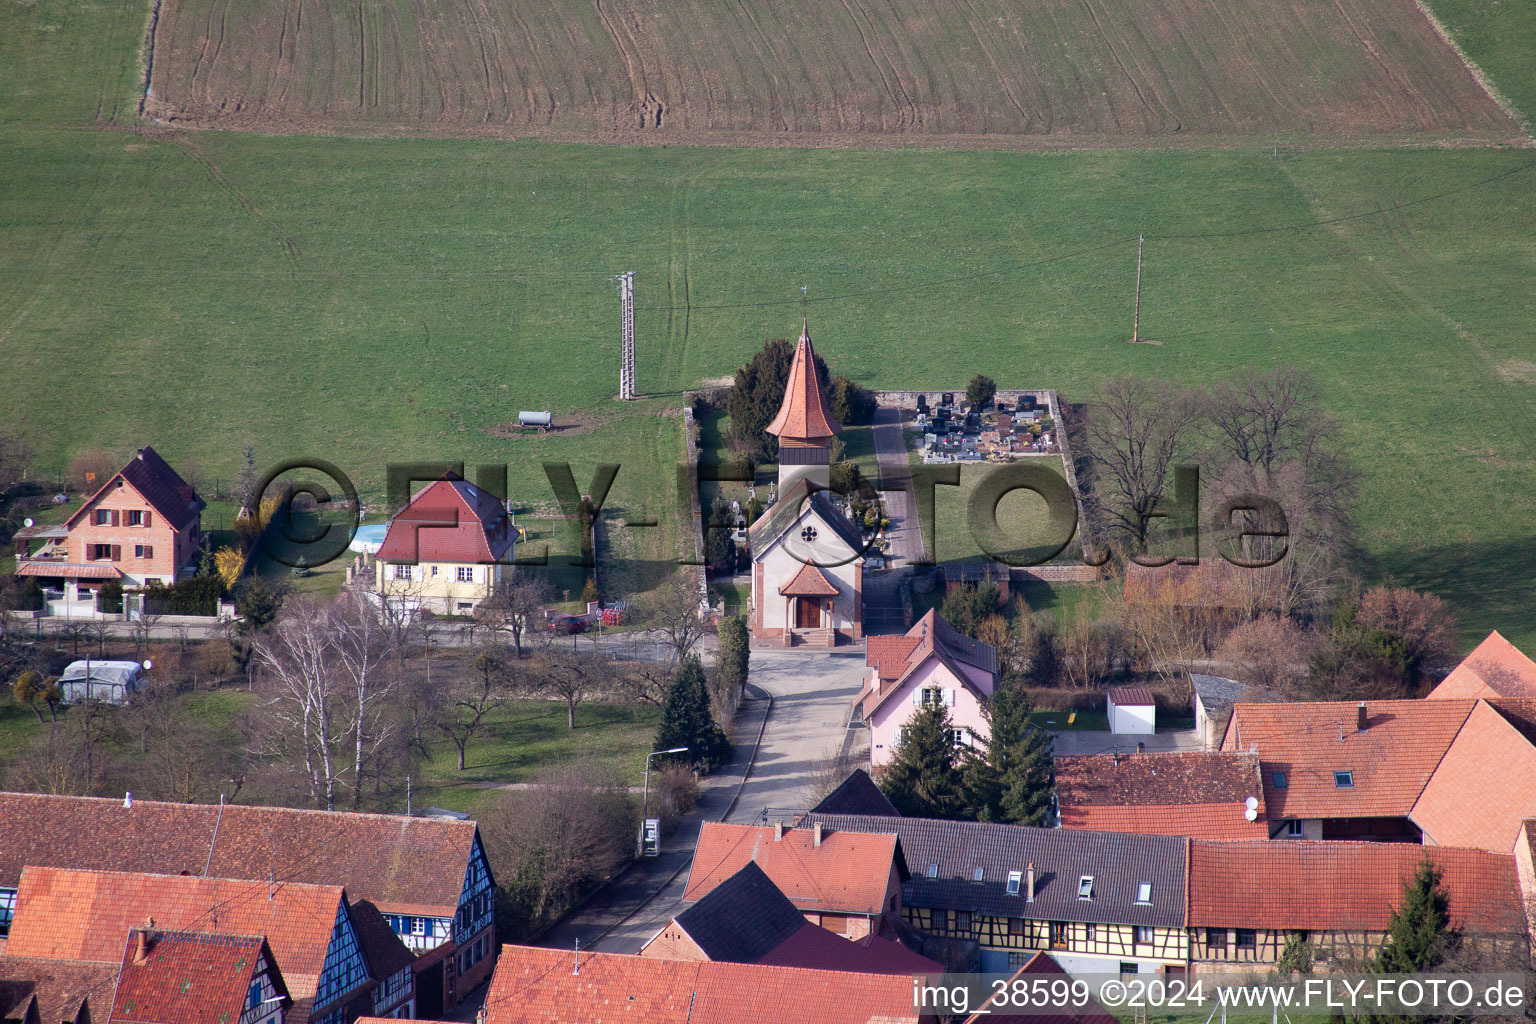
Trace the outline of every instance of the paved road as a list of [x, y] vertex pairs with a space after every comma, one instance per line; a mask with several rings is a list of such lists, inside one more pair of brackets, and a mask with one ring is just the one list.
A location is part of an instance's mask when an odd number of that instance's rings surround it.
[[[838, 753], [844, 741], [852, 701], [860, 689], [864, 670], [862, 655], [808, 654], [794, 652], [752, 651], [751, 682], [765, 697], [745, 703], [737, 727], [737, 757], [731, 766], [709, 780], [699, 808], [664, 842], [661, 857], [637, 863], [539, 940], [541, 946], [571, 949], [579, 939], [582, 949], [633, 954], [682, 909], [681, 897], [703, 820], [755, 821], [766, 807], [807, 807], [812, 801], [813, 790], [827, 762]], [[767, 717], [755, 755], [751, 743], [766, 712]]]
[[880, 482], [885, 510], [891, 524], [887, 532], [892, 566], [910, 565], [923, 554], [922, 538], [911, 490], [910, 461], [903, 433], [900, 409], [879, 408], [873, 420], [872, 432], [881, 474]]

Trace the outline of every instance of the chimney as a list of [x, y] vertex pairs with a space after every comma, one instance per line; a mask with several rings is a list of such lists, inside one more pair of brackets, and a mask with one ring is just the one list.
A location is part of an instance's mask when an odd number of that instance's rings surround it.
[[1368, 724], [1368, 710], [1366, 702], [1362, 701], [1357, 706], [1356, 732], [1363, 732], [1367, 730]]
[[1035, 866], [1033, 862], [1029, 862], [1026, 876], [1027, 884], [1027, 902], [1033, 902], [1035, 898], [1035, 883], [1036, 879]]
[[136, 947], [133, 961], [135, 965], [141, 965], [147, 962], [149, 951], [151, 947], [151, 932], [154, 926], [153, 918], [147, 918], [145, 925], [135, 931]]
[[784, 830], [784, 825], [782, 820], [777, 820], [774, 824], [774, 841], [777, 842], [782, 841]]
[[821, 822], [815, 822], [813, 830], [813, 846], [818, 847], [822, 844], [823, 836], [823, 826]]
[[1136, 745], [1136, 749], [1138, 754], [1145, 753], [1145, 743], [1142, 741], [1138, 741]]
[[131, 791], [126, 791], [123, 806], [124, 809], [131, 809], [133, 805], [132, 795]]

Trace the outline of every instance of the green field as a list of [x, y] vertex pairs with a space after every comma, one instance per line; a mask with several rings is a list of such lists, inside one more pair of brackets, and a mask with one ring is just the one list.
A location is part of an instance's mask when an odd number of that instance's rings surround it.
[[[829, 365], [871, 387], [928, 387], [986, 372], [1002, 386], [1050, 386], [1079, 401], [1107, 376], [1128, 371], [1200, 384], [1248, 366], [1294, 365], [1312, 371], [1364, 474], [1359, 512], [1371, 572], [1442, 593], [1459, 613], [1468, 642], [1492, 628], [1535, 648], [1536, 462], [1532, 458], [1536, 244], [1536, 159], [1517, 149], [1167, 150], [1034, 153], [581, 147], [495, 141], [128, 132], [87, 128], [136, 72], [115, 46], [134, 46], [143, 22], [123, 3], [64, 19], [65, 4], [41, 0], [0, 12], [0, 36], [45, 38], [56, 65], [28, 46], [25, 67], [0, 70], [0, 341], [11, 386], [0, 424], [31, 442], [37, 472], [58, 471], [80, 449], [155, 444], [171, 461], [228, 477], [249, 440], [263, 463], [308, 454], [340, 464], [376, 503], [388, 460], [510, 462], [513, 499], [533, 509], [554, 506], [539, 461], [569, 459], [583, 486], [599, 461], [623, 464], [609, 508], [662, 515], [662, 529], [613, 531], [642, 588], [676, 552], [674, 472], [681, 450], [678, 393], [731, 372], [768, 338], [794, 336], [802, 284], [810, 286], [812, 335]], [[617, 309], [609, 274], [636, 270], [641, 403], [616, 403]], [[1137, 233], [1148, 236], [1142, 332], [1162, 346], [1126, 346]], [[573, 430], [509, 440], [490, 431], [525, 409], [550, 409]]]

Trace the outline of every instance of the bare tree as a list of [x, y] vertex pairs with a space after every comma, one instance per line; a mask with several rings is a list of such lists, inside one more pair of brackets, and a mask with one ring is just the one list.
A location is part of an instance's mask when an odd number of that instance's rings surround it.
[[672, 652], [671, 662], [674, 666], [690, 654], [704, 637], [714, 632], [715, 626], [702, 612], [699, 595], [686, 574], [676, 572], [640, 603], [640, 621], [650, 628], [661, 633]]
[[54, 795], [88, 795], [89, 787], [84, 774], [80, 747], [72, 741], [67, 724], [54, 722], [41, 732], [25, 755], [12, 763], [6, 775], [7, 788], [18, 791], [44, 793]]
[[1088, 453], [1095, 468], [1092, 508], [1109, 518], [1111, 524], [1126, 539], [1133, 554], [1144, 550], [1151, 525], [1177, 463], [1190, 454], [1200, 411], [1199, 404], [1189, 392], [1166, 383], [1125, 376], [1106, 381], [1099, 400], [1088, 406], [1086, 432]]
[[348, 592], [340, 598], [332, 611], [335, 634], [333, 645], [335, 664], [345, 685], [344, 716], [352, 747], [352, 808], [359, 807], [365, 776], [376, 755], [392, 737], [395, 725], [394, 716], [386, 714], [397, 677], [385, 671], [384, 664], [391, 654], [390, 636], [375, 610], [363, 595]]
[[560, 699], [566, 703], [569, 729], [575, 730], [575, 707], [591, 694], [601, 665], [589, 656], [551, 647], [545, 654], [543, 663], [529, 682], [534, 692]]
[[507, 633], [511, 638], [515, 656], [521, 659], [524, 655], [524, 637], [536, 631], [549, 598], [549, 588], [546, 581], [534, 575], [513, 569], [506, 570], [501, 580], [496, 583], [489, 597], [476, 608], [475, 617], [490, 629]]
[[1276, 615], [1266, 615], [1240, 623], [1231, 630], [1216, 651], [1215, 658], [1231, 666], [1230, 671], [1244, 682], [1297, 699], [1297, 686], [1305, 676], [1318, 638], [1289, 618]]
[[337, 690], [342, 683], [332, 667], [334, 637], [330, 609], [309, 597], [290, 599], [283, 614], [267, 633], [254, 637], [255, 656], [275, 690], [266, 707], [268, 718], [277, 729], [280, 761], [299, 768], [313, 804], [328, 810], [335, 810], [339, 763], [345, 765], [345, 724], [337, 721]]
[[504, 703], [511, 693], [510, 667], [502, 648], [488, 645], [479, 650], [471, 662], [471, 671], [451, 685], [443, 687], [439, 694], [433, 721], [436, 726], [454, 745], [458, 753], [457, 768], [462, 771], [466, 768], [466, 748], [486, 716]]
[[1066, 622], [1056, 641], [1058, 669], [1070, 686], [1080, 689], [1087, 689], [1095, 686], [1113, 670], [1120, 645], [1119, 623], [1110, 617], [1096, 618], [1080, 607]]
[[1127, 588], [1122, 605], [1122, 619], [1129, 642], [1147, 669], [1167, 686], [1169, 692], [1184, 698], [1193, 698], [1188, 673], [1194, 662], [1207, 657], [1213, 645], [1218, 642], [1230, 615], [1214, 599], [1202, 575], [1189, 574], [1155, 581], [1144, 587]]

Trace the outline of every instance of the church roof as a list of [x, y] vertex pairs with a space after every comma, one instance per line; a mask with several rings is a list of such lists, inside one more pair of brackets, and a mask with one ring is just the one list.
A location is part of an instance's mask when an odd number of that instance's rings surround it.
[[856, 527], [833, 501], [827, 491], [819, 489], [812, 493], [806, 480], [800, 479], [782, 495], [748, 529], [749, 544], [755, 557], [764, 552], [799, 520], [808, 505], [862, 560], [867, 544]]
[[837, 433], [837, 424], [826, 398], [822, 381], [816, 367], [815, 355], [806, 325], [799, 338], [787, 380], [784, 398], [778, 414], [766, 428], [767, 432], [782, 439], [803, 440], [829, 439]]
[[787, 596], [836, 596], [838, 592], [836, 584], [832, 582], [819, 567], [806, 562], [792, 579], [779, 587], [779, 594]]

